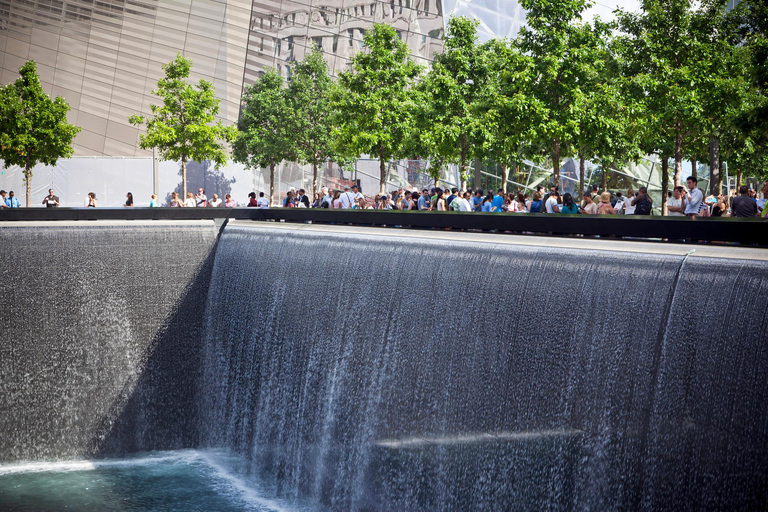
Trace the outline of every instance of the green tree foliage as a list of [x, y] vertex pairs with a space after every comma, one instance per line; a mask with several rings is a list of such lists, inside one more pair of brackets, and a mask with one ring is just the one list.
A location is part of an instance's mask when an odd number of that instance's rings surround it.
[[375, 155], [380, 161], [380, 192], [385, 192], [386, 176], [386, 161], [403, 156], [408, 136], [413, 131], [414, 103], [413, 85], [422, 68], [411, 59], [406, 43], [399, 38], [395, 29], [388, 25], [376, 24], [364, 36], [366, 49], [353, 56], [351, 70], [339, 74], [340, 91], [336, 96], [337, 122], [333, 132], [343, 153], [358, 156], [364, 154]]
[[431, 69], [421, 81], [418, 87], [420, 103], [417, 126], [417, 132], [422, 145], [431, 156], [442, 162], [458, 163], [462, 182], [466, 182], [468, 175], [468, 162], [476, 156], [478, 130], [477, 100], [481, 95], [481, 89], [486, 82], [482, 76], [487, 70], [479, 61], [479, 49], [477, 43], [477, 27], [480, 22], [462, 16], [450, 18], [444, 38], [445, 51], [435, 56]]
[[536, 150], [531, 144], [546, 128], [548, 112], [545, 105], [538, 99], [529, 93], [535, 77], [533, 59], [519, 51], [517, 47], [507, 41], [495, 39], [481, 45], [479, 59], [485, 71], [482, 75], [479, 90], [477, 115], [480, 126], [479, 147], [482, 158], [499, 163], [502, 170], [502, 188], [506, 189], [508, 170], [523, 160], [534, 156]]
[[[706, 0], [693, 17], [692, 24], [697, 53], [697, 81], [696, 86], [702, 102], [702, 118], [699, 129], [704, 138], [709, 140], [710, 187], [712, 194], [718, 195], [721, 189], [720, 158], [721, 138], [725, 132], [729, 130], [735, 118], [742, 110], [749, 94], [749, 85], [744, 72], [744, 63], [748, 62], [747, 49], [738, 44], [738, 28], [727, 13], [724, 0]], [[695, 150], [697, 140], [693, 140], [691, 145]]]
[[291, 132], [294, 138], [295, 148], [299, 161], [305, 164], [311, 164], [313, 168], [313, 194], [318, 192], [318, 166], [327, 159], [333, 157], [331, 102], [334, 84], [328, 73], [327, 65], [320, 50], [315, 47], [301, 62], [294, 64], [291, 82], [287, 90], [288, 122], [291, 126]]
[[217, 168], [225, 164], [228, 159], [225, 143], [234, 141], [237, 132], [234, 126], [225, 127], [220, 121], [214, 121], [220, 107], [212, 83], [201, 79], [195, 88], [187, 82], [193, 62], [179, 53], [173, 61], [162, 66], [166, 76], [158, 81], [158, 88], [151, 93], [163, 99], [163, 105], [150, 105], [152, 115], [147, 118], [135, 114], [129, 117], [130, 123], [137, 126], [146, 125], [146, 134], [139, 135], [139, 146], [143, 149], [157, 148], [163, 160], [181, 161], [182, 169], [182, 188], [185, 198], [187, 193], [186, 165], [189, 160], [201, 161], [211, 160]]
[[584, 59], [591, 57], [589, 26], [580, 22], [581, 14], [590, 4], [585, 0], [521, 0], [520, 5], [527, 10], [527, 26], [521, 29], [519, 46], [522, 51], [533, 58], [536, 79], [532, 85], [531, 94], [547, 108], [547, 122], [537, 134], [537, 145], [552, 158], [554, 184], [559, 187], [560, 158], [571, 152], [579, 127], [579, 113], [576, 107], [581, 92], [580, 83]]
[[30, 207], [32, 169], [36, 164], [55, 165], [59, 158], [67, 158], [73, 155], [72, 141], [81, 128], [68, 123], [66, 116], [70, 108], [66, 100], [58, 96], [52, 100], [44, 91], [39, 79], [35, 61], [28, 61], [19, 69], [20, 77], [15, 82], [0, 88], [0, 156], [4, 161], [5, 169], [14, 164], [22, 167], [26, 188], [26, 206]]
[[[631, 91], [636, 99], [644, 104], [650, 127], [649, 133], [657, 143], [656, 150], [664, 155], [664, 147], [671, 146], [674, 167], [675, 185], [679, 185], [681, 181], [683, 146], [686, 140], [693, 136], [701, 122], [703, 113], [702, 98], [696, 87], [698, 70], [697, 65], [699, 50], [695, 37], [691, 0], [644, 0], [642, 4], [643, 11], [639, 13], [619, 12], [619, 26], [627, 35], [620, 38], [617, 45], [626, 75], [631, 83]], [[667, 180], [662, 177], [662, 203], [665, 208], [667, 193], [665, 186]]]
[[269, 167], [270, 171], [270, 203], [274, 203], [274, 182], [276, 165], [283, 161], [296, 158], [296, 145], [294, 136], [291, 132], [291, 123], [287, 122], [292, 117], [283, 78], [275, 69], [268, 69], [256, 82], [247, 88], [243, 97], [243, 108], [238, 126], [239, 134], [233, 145], [233, 159], [237, 162], [243, 163], [249, 168]]

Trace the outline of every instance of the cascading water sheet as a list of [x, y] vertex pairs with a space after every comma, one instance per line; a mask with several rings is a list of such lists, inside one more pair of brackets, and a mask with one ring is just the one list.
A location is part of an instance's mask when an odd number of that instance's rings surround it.
[[[219, 240], [207, 305], [200, 408], [202, 445], [227, 448], [248, 458], [247, 472], [272, 481], [282, 496], [312, 500], [335, 510], [482, 510], [674, 508], [678, 509], [749, 508], [766, 500], [768, 475], [762, 460], [768, 455], [767, 412], [761, 405], [767, 391], [766, 302], [754, 300], [768, 284], [768, 267], [765, 263], [688, 258], [680, 256], [466, 242], [460, 240], [386, 236], [229, 225]], [[726, 303], [706, 298], [715, 275]], [[734, 345], [735, 331], [751, 325]]]

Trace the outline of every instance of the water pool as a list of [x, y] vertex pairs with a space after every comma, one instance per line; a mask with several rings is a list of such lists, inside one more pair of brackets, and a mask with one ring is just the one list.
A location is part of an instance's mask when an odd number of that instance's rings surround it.
[[0, 464], [0, 511], [30, 511], [41, 512], [67, 510], [82, 511], [110, 510], [121, 511], [255, 511], [311, 510], [299, 504], [286, 502], [270, 497], [269, 490], [256, 487], [227, 469], [233, 461], [225, 453], [216, 451], [183, 450], [150, 453], [123, 459]]

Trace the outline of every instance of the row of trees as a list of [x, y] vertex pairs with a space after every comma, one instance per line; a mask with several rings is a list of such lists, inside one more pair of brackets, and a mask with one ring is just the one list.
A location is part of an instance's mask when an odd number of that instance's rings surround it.
[[462, 17], [450, 19], [444, 40], [445, 48], [427, 72], [410, 60], [408, 49], [391, 26], [377, 25], [364, 35], [366, 50], [354, 56], [351, 69], [332, 82], [318, 50], [296, 66], [288, 87], [277, 73], [269, 70], [245, 95], [240, 139], [235, 144], [235, 160], [272, 168], [283, 159], [317, 164], [325, 159], [354, 158], [366, 154], [381, 160], [380, 186], [384, 190], [386, 160], [419, 156], [430, 160], [433, 174], [445, 163], [457, 163], [463, 181], [468, 178], [469, 163], [477, 158], [500, 163], [505, 184], [507, 169], [524, 159], [549, 162], [554, 170], [553, 181], [558, 186], [561, 159], [572, 156], [580, 159], [581, 191], [583, 187], [585, 160], [594, 160], [608, 169], [656, 152], [661, 157], [663, 202], [669, 185], [667, 162], [674, 161], [673, 182], [680, 184], [684, 158], [711, 165], [711, 191], [720, 191], [723, 156], [737, 172], [763, 173], [768, 163], [766, 148], [768, 90], [766, 76], [766, 8], [761, 2], [745, 0], [734, 10], [726, 11], [724, 0], [706, 0], [695, 8], [690, 0], [644, 0], [640, 13], [618, 11], [616, 23], [581, 22], [581, 14], [590, 4], [585, 0], [520, 0], [527, 13], [527, 25], [513, 41], [495, 39], [479, 45], [476, 32], [477, 22]]
[[[705, 0], [694, 9], [691, 0], [644, 0], [640, 13], [617, 11], [617, 23], [581, 22], [581, 15], [590, 3], [586, 0], [520, 0], [527, 13], [527, 24], [516, 39], [477, 43], [477, 22], [463, 17], [449, 19], [442, 52], [427, 71], [411, 59], [408, 47], [391, 25], [375, 25], [364, 35], [366, 50], [354, 55], [350, 69], [332, 81], [320, 50], [314, 50], [294, 66], [289, 84], [275, 70], [268, 70], [244, 92], [241, 117], [236, 128], [215, 121], [219, 103], [211, 83], [203, 80], [194, 86], [187, 83], [192, 62], [180, 55], [164, 67], [166, 75], [153, 93], [162, 98], [162, 105], [152, 105], [151, 117], [131, 116], [130, 123], [147, 128], [138, 142], [143, 149], [158, 148], [161, 158], [182, 161], [183, 193], [186, 189], [186, 163], [190, 160], [212, 160], [217, 166], [227, 161], [230, 144], [234, 160], [252, 167], [270, 168], [270, 196], [274, 199], [274, 168], [282, 161], [298, 161], [313, 166], [313, 191], [318, 189], [318, 167], [328, 159], [345, 164], [365, 154], [380, 160], [380, 189], [384, 190], [388, 160], [420, 157], [430, 161], [429, 171], [436, 179], [443, 164], [457, 163], [463, 181], [467, 180], [471, 161], [478, 159], [500, 163], [504, 185], [508, 169], [524, 159], [549, 162], [554, 169], [553, 182], [559, 186], [560, 160], [570, 156], [579, 157], [582, 191], [586, 159], [608, 169], [656, 152], [661, 158], [663, 201], [668, 187], [667, 161], [674, 160], [674, 182], [680, 184], [683, 158], [710, 164], [712, 192], [720, 191], [720, 162], [726, 158], [731, 168], [755, 175], [766, 172], [768, 132], [768, 7], [756, 0], [745, 0], [728, 12], [722, 0]], [[66, 123], [67, 102], [60, 98], [46, 101], [32, 62], [24, 65], [20, 80], [0, 90], [1, 124], [0, 153], [7, 165], [23, 165], [28, 188], [32, 165], [71, 154], [71, 141], [78, 129]], [[604, 188], [608, 172], [602, 172]]]

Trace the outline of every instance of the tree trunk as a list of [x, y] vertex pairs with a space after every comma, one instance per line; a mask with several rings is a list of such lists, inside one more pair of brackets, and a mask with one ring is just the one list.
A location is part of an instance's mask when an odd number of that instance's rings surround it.
[[601, 189], [600, 191], [601, 193], [606, 191], [608, 187], [607, 185], [608, 173], [608, 169], [610, 168], [610, 164], [604, 164], [603, 167], [602, 171]]
[[384, 156], [384, 148], [380, 145], [379, 149], [380, 169], [380, 195], [384, 195], [386, 192], [386, 164]]
[[181, 162], [182, 166], [182, 201], [185, 201], [187, 197], [187, 181], [186, 156], [182, 156]]
[[481, 161], [479, 157], [475, 157], [474, 168], [474, 189], [478, 191], [481, 187]]
[[461, 140], [460, 171], [460, 189], [465, 191], [466, 187], [466, 182], [468, 178], [467, 165], [467, 146], [466, 135], [462, 133]]
[[270, 181], [269, 198], [270, 206], [274, 205], [274, 198], [275, 188], [274, 184], [275, 180], [275, 165], [274, 161], [270, 161]]
[[386, 185], [386, 170], [385, 159], [382, 157], [380, 157], [380, 195], [384, 195], [386, 193], [385, 189]]
[[695, 152], [692, 156], [691, 160], [692, 168], [692, 176], [698, 178], [697, 173], [697, 168], [698, 164], [697, 159], [697, 155]]
[[579, 172], [579, 180], [578, 201], [580, 205], [583, 198], [584, 189], [585, 185], [585, 158], [583, 153], [580, 153]]
[[31, 162], [28, 149], [27, 151], [26, 164], [24, 172], [25, 183], [26, 187], [26, 206], [28, 209], [31, 205]]
[[720, 142], [719, 138], [716, 134], [712, 134], [710, 138], [710, 146], [709, 150], [710, 154], [710, 193], [716, 196], [719, 194], [721, 182], [720, 163]]
[[662, 155], [661, 158], [662, 162], [661, 163], [661, 182], [662, 192], [661, 205], [662, 215], [668, 215], [667, 206], [667, 198], [669, 187], [669, 164], [667, 155]]
[[313, 163], [313, 182], [312, 189], [313, 201], [315, 195], [318, 191], [318, 168], [317, 163], [315, 160]]
[[736, 183], [736, 187], [735, 191], [738, 196], [738, 190], [741, 185], [742, 179], [742, 170], [740, 167], [737, 172]]
[[503, 164], [500, 164], [501, 168], [501, 176], [502, 182], [501, 187], [504, 193], [508, 192], [507, 191], [507, 188], [508, 170], [507, 166]]
[[558, 138], [554, 138], [553, 143], [553, 150], [552, 154], [553, 162], [553, 176], [554, 186], [558, 188], [559, 192], [560, 176], [560, 146]]
[[[681, 124], [678, 120], [677, 125], [678, 128], [675, 142], [674, 155], [675, 164], [674, 177], [674, 187], [681, 186], [682, 162], [682, 150], [683, 136], [681, 128]], [[666, 201], [666, 195], [663, 199], [663, 201]]]

